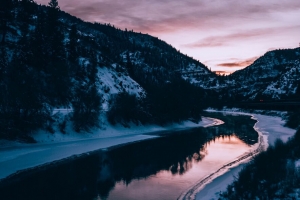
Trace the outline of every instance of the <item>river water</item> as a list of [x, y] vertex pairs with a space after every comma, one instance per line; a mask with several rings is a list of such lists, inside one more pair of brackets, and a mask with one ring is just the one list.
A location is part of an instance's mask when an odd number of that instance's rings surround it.
[[73, 199], [85, 199], [90, 200], [99, 199], [144, 199], [148, 200], [155, 199], [176, 199], [188, 188], [202, 178], [217, 170], [223, 165], [233, 160], [251, 149], [251, 145], [257, 143], [258, 135], [253, 128], [255, 121], [251, 120], [249, 116], [229, 115], [225, 115], [221, 113], [207, 113], [206, 115], [223, 120], [225, 123], [219, 126], [193, 129], [185, 131], [179, 131], [172, 133], [161, 134], [161, 137], [97, 151], [77, 158], [68, 159], [48, 165], [34, 169], [25, 171], [10, 177], [0, 182], [0, 199]]

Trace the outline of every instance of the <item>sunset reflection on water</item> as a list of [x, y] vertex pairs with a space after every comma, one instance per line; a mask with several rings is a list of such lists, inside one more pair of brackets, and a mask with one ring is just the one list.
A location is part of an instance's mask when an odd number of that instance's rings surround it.
[[[193, 156], [192, 160], [187, 162], [184, 167], [189, 168], [182, 174], [172, 174], [170, 170], [163, 170], [154, 175], [151, 176], [144, 179], [134, 179], [128, 186], [122, 182], [117, 182], [114, 189], [109, 195], [108, 199], [176, 199], [182, 192], [199, 180], [215, 171], [225, 164], [233, 160], [246, 152], [250, 151], [251, 147], [242, 141], [234, 135], [230, 136], [226, 136], [217, 138], [205, 144], [203, 148], [199, 150], [199, 154]], [[199, 156], [203, 157], [202, 160], [198, 161]]]
[[219, 113], [207, 113], [204, 115], [219, 119], [225, 122], [224, 124], [217, 126], [162, 133], [156, 138], [114, 147], [109, 149], [96, 151], [89, 154], [60, 161], [52, 165], [47, 165], [38, 169], [32, 169], [21, 172], [0, 182], [0, 188], [1, 198], [9, 200], [22, 199], [40, 200], [41, 199], [50, 200], [55, 199], [90, 200], [111, 199], [109, 200], [130, 199], [156, 200], [159, 199], [176, 199], [184, 192], [209, 175], [216, 172], [225, 164], [230, 163], [246, 153], [253, 150], [258, 141], [258, 134], [253, 128], [256, 121], [251, 119], [250, 116], [234, 115], [226, 115]]

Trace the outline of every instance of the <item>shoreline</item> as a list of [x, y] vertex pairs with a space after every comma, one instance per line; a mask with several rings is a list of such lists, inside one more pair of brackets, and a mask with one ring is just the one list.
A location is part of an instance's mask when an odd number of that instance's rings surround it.
[[[270, 134], [273, 133], [269, 130], [264, 130], [267, 128], [262, 124], [268, 122], [263, 121], [259, 118], [270, 118], [277, 119], [274, 121], [278, 121], [278, 117], [256, 114], [240, 112], [228, 111], [224, 111], [206, 110], [209, 112], [218, 112], [234, 114], [245, 115], [251, 116], [251, 118], [257, 121], [254, 126], [255, 131], [259, 134], [259, 143], [256, 144], [256, 148], [252, 151], [248, 153], [242, 155], [236, 159], [224, 165], [216, 171], [198, 181], [179, 196], [178, 199], [182, 200], [187, 199], [202, 199], [201, 193], [202, 195], [204, 192], [208, 199], [212, 199], [216, 197], [216, 193], [214, 189], [218, 188], [226, 189], [227, 185], [232, 182], [232, 177], [227, 173], [232, 173], [237, 174], [237, 170], [250, 161], [252, 157], [258, 154], [266, 149], [270, 145], [272, 145], [272, 143], [276, 139], [269, 140]], [[292, 136], [297, 130], [290, 129], [290, 136]], [[282, 138], [277, 135], [275, 137], [282, 139], [287, 140], [287, 138]], [[216, 183], [216, 179], [223, 180]], [[290, 128], [283, 127], [282, 128], [288, 129]], [[281, 124], [277, 124], [278, 126], [283, 125]]]
[[258, 137], [259, 142], [252, 146], [258, 146], [255, 149], [238, 157], [234, 160], [224, 165], [216, 171], [201, 179], [197, 181], [197, 183], [189, 188], [186, 192], [182, 193], [178, 199], [179, 200], [187, 200], [185, 199], [191, 200], [196, 199], [196, 195], [208, 184], [212, 182], [215, 179], [227, 173], [229, 170], [239, 166], [240, 165], [249, 162], [250, 159], [254, 156], [258, 154], [265, 149], [265, 145], [264, 138], [262, 134], [256, 127], [256, 126], [259, 121], [252, 115], [251, 114], [251, 119], [257, 120], [253, 128], [258, 132], [259, 138]]
[[[127, 133], [131, 130], [126, 128], [127, 132], [119, 132], [119, 134], [109, 135], [111, 137], [89, 138], [82, 138], [78, 140], [46, 142], [42, 142], [34, 144], [19, 144], [13, 143], [13, 145], [8, 145], [0, 147], [0, 182], [8, 177], [28, 169], [33, 169], [37, 167], [61, 161], [70, 158], [90, 153], [99, 150], [103, 150], [121, 145], [125, 145], [129, 143], [160, 137], [158, 133], [169, 133], [169, 132], [186, 130], [199, 127], [205, 127], [218, 125], [222, 123], [221, 120], [210, 118], [210, 119], [203, 117], [204, 120], [198, 124], [193, 124], [185, 122], [176, 126], [176, 124], [168, 127], [155, 127], [151, 126], [153, 130], [149, 129], [146, 127], [142, 127], [133, 128], [131, 133]], [[183, 126], [188, 124], [190, 126]]]
[[[281, 117], [268, 116], [264, 115], [248, 113], [227, 111], [210, 111], [213, 112], [218, 112], [242, 115], [247, 115], [256, 121], [253, 127], [259, 134], [259, 142], [251, 146], [251, 150], [243, 154], [232, 161], [225, 164], [214, 172], [200, 179], [178, 198], [179, 199], [212, 199], [216, 197], [214, 192], [224, 191], [228, 184], [232, 183], [233, 176], [236, 176], [240, 168], [246, 164], [252, 157], [262, 151], [275, 140], [274, 138], [282, 137], [285, 139], [294, 134], [297, 130], [290, 129], [283, 135], [280, 128], [272, 137], [270, 129], [275, 130], [281, 127], [281, 128], [288, 129], [288, 128], [282, 126], [282, 121]], [[14, 179], [20, 175], [25, 177], [27, 173], [31, 174], [38, 170], [44, 170], [48, 168], [65, 162], [69, 162], [81, 156], [87, 156], [97, 152], [105, 151], [125, 145], [138, 142], [144, 140], [153, 139], [165, 134], [170, 134], [173, 132], [201, 127], [206, 127], [219, 125], [225, 122], [218, 119], [202, 117], [206, 119], [207, 124], [202, 124], [195, 127], [183, 127], [182, 123], [180, 127], [176, 127], [168, 128], [164, 127], [164, 130], [158, 130], [145, 132], [146, 129], [141, 129], [141, 133], [136, 133], [134, 128], [132, 133], [128, 135], [119, 135], [106, 138], [86, 138], [74, 141], [67, 141], [47, 143], [40, 143], [36, 146], [43, 147], [54, 147], [54, 149], [59, 150], [60, 146], [68, 145], [74, 149], [76, 149], [76, 145], [80, 144], [84, 146], [94, 143], [96, 144], [95, 149], [81, 152], [81, 153], [72, 152], [72, 155], [63, 157], [60, 159], [55, 159], [52, 161], [47, 161], [37, 165], [19, 169], [14, 172], [2, 177], [3, 173], [2, 168], [4, 169], [6, 166], [0, 165], [0, 182], [1, 183], [8, 181], [14, 181]], [[0, 147], [0, 164], [7, 159], [1, 156], [2, 151]], [[114, 143], [106, 143], [105, 140], [114, 140]], [[269, 123], [276, 124], [270, 127]], [[10, 150], [14, 150], [14, 147], [9, 147]], [[99, 147], [100, 142], [102, 146]], [[24, 155], [17, 155], [22, 157]], [[223, 188], [219, 189], [221, 185]], [[35, 156], [35, 152], [32, 152]], [[16, 161], [15, 164], [19, 164]], [[38, 154], [39, 150], [36, 151]], [[30, 154], [31, 152], [26, 152]], [[208, 197], [204, 198], [202, 196]]]

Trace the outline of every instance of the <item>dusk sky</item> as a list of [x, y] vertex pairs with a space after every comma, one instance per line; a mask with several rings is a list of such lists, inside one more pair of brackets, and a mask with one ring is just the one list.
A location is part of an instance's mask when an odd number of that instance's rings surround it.
[[[280, 48], [295, 48], [299, 46], [300, 40], [300, 0], [253, 0], [249, 1], [235, 0], [142, 0], [58, 0], [61, 9], [86, 21], [112, 24], [122, 29], [132, 29], [137, 32], [147, 33], [157, 37], [165, 41], [186, 54], [198, 60], [206, 65], [214, 71], [225, 71], [229, 73], [249, 65], [258, 57], [262, 55], [267, 51]], [[36, 3], [47, 4], [50, 0], [36, 0]]]

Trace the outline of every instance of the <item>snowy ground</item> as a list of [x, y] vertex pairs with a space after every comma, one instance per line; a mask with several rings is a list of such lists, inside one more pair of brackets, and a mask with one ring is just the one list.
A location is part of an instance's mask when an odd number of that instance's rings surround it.
[[[257, 122], [254, 127], [260, 136], [260, 144], [253, 146], [253, 152], [249, 152], [248, 156], [244, 155], [236, 160], [225, 165], [216, 172], [203, 179], [200, 180], [179, 198], [180, 199], [188, 199], [207, 200], [218, 199], [217, 195], [222, 191], [226, 190], [227, 186], [234, 180], [234, 176], [237, 176], [240, 169], [252, 158], [251, 153], [259, 152], [261, 149], [259, 148], [266, 148], [270, 145], [273, 145], [276, 139], [282, 139], [283, 141], [287, 141], [289, 137], [293, 136], [295, 134], [296, 130], [284, 127], [285, 122], [283, 121], [281, 117], [275, 116], [269, 116], [258, 114], [253, 114], [240, 112], [224, 111], [227, 113], [249, 115], [253, 118], [257, 120]], [[212, 112], [217, 112], [214, 110], [208, 110]]]
[[78, 155], [100, 149], [104, 149], [116, 145], [158, 137], [157, 135], [153, 135], [153, 133], [163, 131], [173, 131], [182, 130], [195, 127], [204, 127], [222, 124], [223, 122], [219, 120], [210, 118], [203, 118], [203, 120], [198, 124], [188, 121], [181, 124], [173, 124], [165, 127], [155, 126], [137, 126], [133, 125], [129, 128], [125, 128], [122, 126], [108, 126], [101, 130], [91, 130], [91, 133], [80, 134], [72, 132], [68, 134], [55, 133], [55, 134], [38, 133], [33, 136], [39, 142], [36, 144], [25, 144], [14, 142], [0, 141], [0, 179], [4, 178], [18, 171], [34, 167], [73, 156]]
[[[159, 136], [152, 134], [161, 131], [173, 131], [186, 129], [200, 126], [204, 127], [222, 124], [223, 122], [220, 120], [209, 118], [205, 118], [198, 124], [191, 122], [185, 122], [181, 124], [175, 124], [163, 127], [157, 126], [140, 126], [130, 125], [130, 128], [125, 128], [122, 126], [108, 126], [101, 130], [91, 130], [91, 133], [79, 134], [72, 132], [68, 132], [68, 134], [62, 134], [58, 133], [52, 134], [38, 133], [33, 136], [39, 142], [36, 144], [23, 144], [15, 142], [0, 141], [0, 179], [8, 176], [18, 171], [34, 167], [73, 156], [90, 152], [95, 150], [102, 149], [121, 144], [148, 139], [154, 138]], [[260, 144], [253, 145], [253, 151], [239, 157], [235, 160], [225, 165], [216, 172], [201, 180], [200, 180], [185, 193], [190, 192], [188, 197], [182, 199], [217, 199], [216, 194], [226, 189], [227, 185], [231, 183], [243, 165], [251, 159], [251, 153], [255, 153], [255, 151], [273, 144], [276, 139], [279, 138], [285, 141], [295, 133], [295, 130], [283, 126], [284, 122], [281, 117], [275, 116], [268, 116], [260, 114], [254, 114], [239, 112], [226, 111], [226, 113], [250, 115], [258, 120], [254, 127], [260, 135]]]

